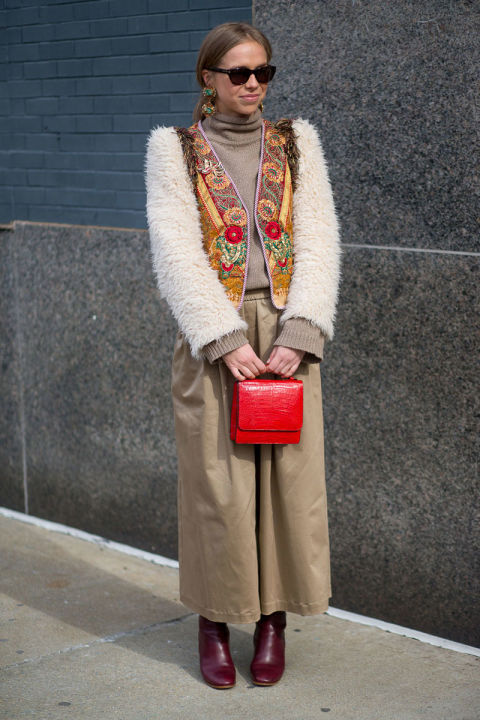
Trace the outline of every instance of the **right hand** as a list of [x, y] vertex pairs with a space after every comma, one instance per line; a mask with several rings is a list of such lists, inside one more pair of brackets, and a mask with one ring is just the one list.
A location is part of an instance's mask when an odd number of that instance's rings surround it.
[[266, 366], [254, 351], [251, 345], [248, 343], [240, 347], [223, 355], [222, 358], [236, 380], [243, 380], [247, 378], [253, 378], [267, 371]]

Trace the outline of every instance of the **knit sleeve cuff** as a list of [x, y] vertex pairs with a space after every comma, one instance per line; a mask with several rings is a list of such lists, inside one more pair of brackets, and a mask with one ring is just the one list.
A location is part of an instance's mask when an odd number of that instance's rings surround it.
[[294, 317], [286, 320], [278, 337], [275, 341], [273, 345], [279, 345], [305, 351], [304, 361], [309, 362], [320, 362], [323, 358], [325, 336], [320, 329], [304, 318]]
[[227, 334], [209, 343], [202, 348], [202, 353], [207, 360], [212, 364], [219, 359], [225, 354], [249, 343], [245, 335], [242, 331], [238, 330]]

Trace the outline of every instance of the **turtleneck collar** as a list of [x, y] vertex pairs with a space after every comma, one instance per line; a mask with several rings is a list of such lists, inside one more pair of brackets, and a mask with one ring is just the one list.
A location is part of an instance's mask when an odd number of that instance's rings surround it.
[[256, 111], [249, 116], [234, 116], [221, 113], [217, 113], [202, 120], [202, 125], [208, 137], [214, 138], [215, 142], [222, 143], [248, 144], [254, 142], [259, 139], [261, 135], [262, 119], [262, 114], [258, 108]]

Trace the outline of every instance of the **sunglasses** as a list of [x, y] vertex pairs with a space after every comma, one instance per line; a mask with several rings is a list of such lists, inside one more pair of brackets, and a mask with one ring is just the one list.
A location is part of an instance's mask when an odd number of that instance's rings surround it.
[[211, 71], [224, 73], [229, 75], [230, 81], [235, 85], [244, 85], [253, 73], [258, 83], [263, 84], [270, 82], [274, 77], [276, 70], [275, 66], [267, 64], [252, 70], [246, 67], [240, 67], [228, 69], [213, 67], [207, 67], [206, 69]]

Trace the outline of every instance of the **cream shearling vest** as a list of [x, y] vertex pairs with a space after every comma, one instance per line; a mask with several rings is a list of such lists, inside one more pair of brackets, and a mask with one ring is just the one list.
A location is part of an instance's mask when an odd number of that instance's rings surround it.
[[[174, 127], [156, 127], [149, 134], [145, 162], [145, 175], [147, 194], [147, 214], [152, 262], [161, 296], [165, 298], [183, 334], [189, 343], [194, 357], [200, 358], [202, 348], [212, 341], [237, 330], [246, 330], [246, 324], [227, 295], [226, 288], [211, 265], [205, 249], [201, 215], [192, 181], [192, 164], [185, 161], [183, 143]], [[307, 120], [295, 119], [291, 125], [298, 150], [298, 159], [294, 166], [297, 175], [292, 200], [292, 215], [294, 263], [285, 307], [280, 314], [280, 324], [292, 317], [304, 318], [320, 329], [327, 339], [332, 339], [340, 277], [341, 248], [338, 222], [324, 154], [316, 129]]]

